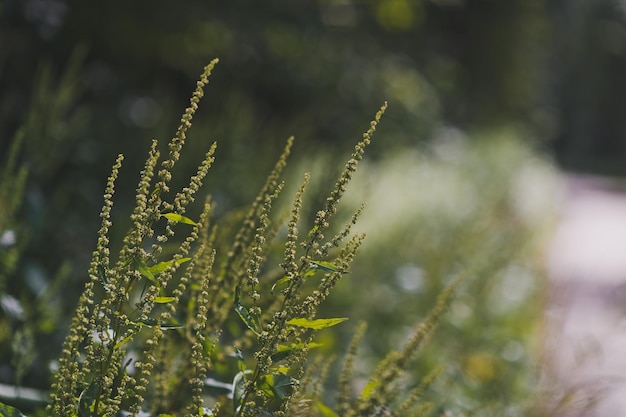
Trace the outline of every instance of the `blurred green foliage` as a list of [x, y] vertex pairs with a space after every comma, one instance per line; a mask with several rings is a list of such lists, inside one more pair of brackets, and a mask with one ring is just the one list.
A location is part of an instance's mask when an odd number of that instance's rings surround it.
[[[361, 349], [373, 359], [400, 343], [408, 326], [424, 315], [451, 274], [464, 270], [469, 277], [449, 316], [418, 365], [423, 370], [442, 359], [456, 363], [448, 370], [455, 392], [459, 410], [477, 405], [513, 404], [527, 397], [540, 302], [541, 282], [537, 263], [538, 239], [550, 219], [549, 201], [534, 204], [539, 184], [552, 182], [550, 164], [535, 154], [535, 148], [552, 148], [567, 167], [615, 172], [624, 158], [620, 109], [624, 58], [623, 17], [610, 0], [569, 2], [462, 0], [349, 0], [226, 2], [111, 1], [100, 4], [58, 0], [1, 0], [0, 5], [0, 155], [7, 155], [15, 131], [26, 131], [20, 161], [30, 173], [21, 212], [6, 229], [19, 230], [20, 263], [5, 285], [7, 294], [30, 308], [27, 336], [13, 339], [14, 329], [2, 328], [1, 382], [15, 383], [16, 369], [10, 360], [9, 339], [37, 346], [38, 354], [24, 375], [23, 384], [43, 389], [83, 282], [95, 240], [104, 181], [116, 153], [127, 155], [126, 174], [136, 176], [151, 138], [169, 138], [200, 68], [215, 55], [222, 60], [195, 121], [181, 178], [190, 177], [210, 141], [219, 141], [218, 158], [208, 182], [219, 218], [251, 200], [288, 135], [297, 135], [293, 170], [323, 172], [310, 186], [313, 192], [334, 177], [339, 159], [355, 141], [373, 110], [386, 99], [390, 106], [354, 193], [354, 204], [369, 201], [363, 228], [370, 234], [353, 273], [327, 304], [329, 312], [351, 310], [350, 317], [366, 319], [370, 327]], [[129, 224], [123, 216], [132, 205], [134, 178], [120, 184], [113, 233], [122, 234]], [[338, 334], [328, 345], [345, 345], [348, 335]]]

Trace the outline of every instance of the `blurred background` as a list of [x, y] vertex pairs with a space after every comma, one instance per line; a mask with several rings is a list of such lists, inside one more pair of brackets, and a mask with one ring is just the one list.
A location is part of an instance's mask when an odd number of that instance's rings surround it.
[[[553, 384], [563, 378], [552, 356], [558, 356], [561, 327], [549, 316], [572, 301], [573, 278], [595, 280], [595, 266], [584, 274], [571, 274], [573, 258], [561, 242], [584, 240], [594, 248], [619, 248], [621, 243], [565, 234], [559, 221], [572, 195], [600, 189], [620, 200], [626, 166], [626, 3], [619, 0], [340, 0], [243, 2], [114, 0], [97, 3], [57, 0], [0, 0], [0, 159], [4, 164], [17, 131], [25, 135], [19, 161], [28, 168], [28, 180], [20, 210], [0, 232], [1, 278], [0, 383], [44, 389], [83, 283], [95, 241], [105, 181], [117, 153], [127, 156], [117, 190], [113, 243], [125, 231], [139, 173], [151, 139], [168, 140], [173, 134], [201, 70], [214, 57], [221, 58], [194, 121], [179, 178], [188, 178], [212, 141], [218, 141], [217, 158], [206, 185], [217, 203], [216, 218], [251, 202], [289, 135], [296, 135], [296, 145], [287, 176], [294, 188], [305, 171], [313, 171], [310, 205], [318, 204], [383, 101], [390, 106], [351, 188], [343, 212], [347, 219], [362, 200], [369, 203], [359, 228], [369, 235], [351, 276], [342, 282], [325, 307], [328, 314], [340, 312], [370, 325], [362, 350], [364, 369], [390, 349], [400, 346], [412, 327], [431, 309], [436, 295], [456, 272], [469, 274], [444, 323], [415, 363], [415, 374], [422, 374], [437, 364], [445, 364], [446, 376], [431, 394], [439, 407], [433, 413], [457, 415], [480, 409], [484, 415], [561, 415], [564, 403], [582, 411], [590, 400], [579, 392], [584, 384]], [[351, 329], [325, 335], [328, 348], [343, 349]], [[618, 271], [610, 282], [595, 292], [614, 292], [625, 272]], [[549, 276], [560, 276], [556, 292]], [[619, 297], [611, 303], [613, 313], [620, 308]]]

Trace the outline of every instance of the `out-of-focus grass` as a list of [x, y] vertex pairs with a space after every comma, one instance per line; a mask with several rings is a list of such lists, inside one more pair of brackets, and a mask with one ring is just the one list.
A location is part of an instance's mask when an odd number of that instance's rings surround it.
[[354, 207], [367, 200], [367, 208], [356, 227], [368, 233], [368, 237], [349, 278], [341, 283], [327, 308], [333, 312], [349, 310], [354, 320], [366, 320], [369, 328], [362, 347], [363, 367], [387, 351], [402, 345], [410, 330], [433, 306], [437, 293], [458, 273], [466, 274], [467, 278], [444, 321], [410, 370], [414, 377], [423, 377], [434, 365], [444, 365], [446, 372], [432, 397], [439, 405], [445, 399], [453, 411], [460, 412], [478, 408], [499, 415], [521, 415], [536, 395], [536, 366], [539, 356], [544, 283], [542, 252], [544, 241], [554, 222], [560, 187], [558, 174], [550, 161], [533, 150], [531, 144], [513, 131], [500, 131], [469, 139], [457, 130], [446, 129], [428, 146], [390, 151], [380, 161], [367, 163], [356, 177], [349, 192], [350, 202]]

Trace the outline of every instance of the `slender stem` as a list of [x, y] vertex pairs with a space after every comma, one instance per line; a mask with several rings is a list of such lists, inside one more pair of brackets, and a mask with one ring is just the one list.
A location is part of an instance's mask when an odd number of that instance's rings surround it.
[[[242, 414], [246, 403], [250, 395], [252, 390], [245, 389], [244, 395], [242, 397], [240, 407], [235, 417], [240, 417]], [[260, 376], [260, 372], [259, 363], [257, 362], [254, 373], [249, 385], [253, 387], [257, 382]], [[305, 269], [308, 263], [308, 255], [309, 249], [307, 249], [301, 264], [296, 274], [301, 275]], [[277, 311], [285, 311], [289, 305], [287, 301], [291, 301], [292, 297], [284, 296], [280, 309]], [[275, 332], [267, 343], [271, 347], [279, 336], [279, 332]], [[293, 287], [295, 284], [293, 280], [290, 281], [288, 295], [292, 295]], [[285, 322], [285, 319], [280, 320]]]
[[[101, 401], [100, 401], [103, 394], [103, 388], [104, 376], [110, 367], [113, 357], [115, 351], [115, 347], [119, 341], [118, 339], [122, 324], [120, 318], [124, 309], [124, 303], [120, 300], [117, 307], [117, 313], [114, 318], [115, 323], [112, 340], [107, 344], [108, 352], [104, 367], [101, 366], [100, 373], [100, 381], [98, 385], [98, 392], [94, 404], [94, 409], [92, 415], [94, 417], [99, 417], [98, 410]], [[126, 295], [129, 293], [132, 286], [132, 282], [129, 282], [125, 291]]]

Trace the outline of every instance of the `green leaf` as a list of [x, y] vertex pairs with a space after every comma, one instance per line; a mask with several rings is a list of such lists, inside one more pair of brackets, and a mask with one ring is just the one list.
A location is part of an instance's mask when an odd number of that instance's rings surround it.
[[150, 270], [150, 269], [142, 259], [135, 258], [134, 261], [135, 264], [137, 269], [141, 274], [158, 287], [160, 287], [160, 284], [153, 273]]
[[290, 394], [293, 388], [298, 382], [297, 380], [290, 376], [285, 374], [269, 374], [261, 376], [259, 380], [259, 388], [267, 393], [268, 395], [273, 396], [281, 400], [286, 396]]
[[238, 367], [240, 372], [244, 372], [246, 369], [246, 365], [243, 353], [239, 348], [235, 346], [234, 348], [235, 352], [235, 356], [237, 360], [238, 364]]
[[316, 319], [312, 320], [305, 318], [294, 318], [286, 322], [293, 326], [294, 326], [318, 330], [334, 326], [344, 321], [348, 320], [348, 318], [340, 318], [320, 319]]
[[158, 304], [165, 304], [170, 303], [175, 300], [175, 297], [167, 296], [159, 296], [154, 298], [154, 302]]
[[[176, 323], [161, 322], [159, 327], [163, 330], [167, 330], [184, 328], [184, 325]], [[158, 320], [151, 318], [142, 318], [135, 321], [149, 327], [153, 327], [159, 324]]]
[[316, 401], [316, 406], [317, 408], [324, 417], [340, 417], [337, 413], [327, 406], [320, 401]]
[[255, 316], [252, 316], [246, 308], [240, 304], [240, 289], [238, 285], [235, 289], [234, 309], [237, 313], [246, 326], [251, 330], [258, 336], [261, 330], [261, 326], [259, 318]]
[[148, 268], [149, 271], [154, 274], [157, 275], [161, 273], [174, 264], [178, 264], [178, 265], [182, 264], [191, 260], [191, 258], [183, 258], [175, 260], [173, 259], [169, 261], [161, 262], [155, 265]]
[[258, 336], [260, 333], [260, 326], [258, 326], [258, 319], [251, 316], [247, 309], [243, 306], [239, 305], [234, 305], [234, 309], [237, 313], [246, 326]]
[[330, 272], [338, 272], [344, 274], [350, 273], [348, 272], [350, 271], [346, 271], [340, 268], [334, 264], [330, 262], [324, 261], [309, 261], [311, 264], [311, 268], [318, 268], [325, 271]]
[[[278, 292], [282, 291], [287, 288], [291, 279], [289, 276], [284, 276], [276, 281], [273, 285], [270, 292], [274, 295]], [[318, 268], [316, 264], [315, 266], [308, 269], [303, 273], [303, 279], [305, 282], [308, 277], [314, 276]]]
[[275, 291], [282, 291], [286, 288], [287, 288], [288, 284], [291, 279], [288, 275], [277, 280], [273, 285], [271, 289], [271, 294], [275, 294]]
[[114, 345], [113, 349], [116, 350], [118, 349], [129, 341], [131, 340], [134, 335], [135, 334], [131, 334], [129, 335]]
[[279, 374], [288, 374], [291, 370], [291, 368], [287, 366], [277, 366], [279, 367], [274, 367], [270, 370], [274, 371], [274, 374], [278, 373]]
[[160, 215], [164, 217], [170, 221], [178, 223], [182, 223], [192, 225], [197, 225], [197, 223], [190, 219], [186, 217], [176, 213], [166, 213]]
[[[291, 344], [290, 346], [282, 345], [278, 345], [277, 352], [271, 355], [272, 362], [275, 363], [280, 361], [286, 358], [295, 352], [301, 351], [305, 347], [305, 343], [299, 343], [295, 344]], [[311, 349], [323, 346], [323, 344], [319, 343], [315, 343], [311, 342], [313, 343], [308, 343], [308, 349]]]
[[380, 382], [376, 379], [371, 379], [366, 385], [363, 389], [361, 394], [361, 398], [366, 399], [370, 397], [374, 390], [380, 386]]
[[236, 374], [233, 380], [232, 388], [233, 398], [233, 403], [235, 414], [237, 414], [241, 405], [241, 402], [244, 396], [245, 392], [245, 375], [252, 374], [252, 370], [245, 370], [247, 371], [240, 372]]
[[207, 407], [199, 407], [198, 411], [198, 415], [201, 416], [210, 416], [208, 417], [214, 416], [214, 414], [213, 410], [212, 410]]
[[95, 404], [95, 399], [98, 394], [98, 385], [92, 381], [86, 389], [82, 391], [79, 397], [78, 412], [78, 417], [90, 417], [93, 415]]
[[17, 409], [13, 407], [0, 402], [0, 417], [27, 417]]

